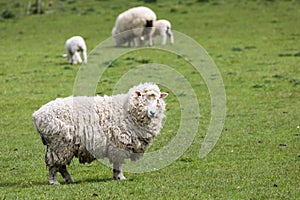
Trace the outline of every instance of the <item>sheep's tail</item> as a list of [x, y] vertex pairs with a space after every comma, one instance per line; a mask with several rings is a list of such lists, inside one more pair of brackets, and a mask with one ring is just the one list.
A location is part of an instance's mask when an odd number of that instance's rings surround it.
[[[40, 131], [36, 122], [36, 118], [33, 114], [32, 119], [33, 119], [33, 123], [37, 131], [40, 135], [40, 138], [43, 144], [46, 145], [47, 145], [46, 139], [43, 137]], [[48, 150], [48, 147], [47, 148]]]

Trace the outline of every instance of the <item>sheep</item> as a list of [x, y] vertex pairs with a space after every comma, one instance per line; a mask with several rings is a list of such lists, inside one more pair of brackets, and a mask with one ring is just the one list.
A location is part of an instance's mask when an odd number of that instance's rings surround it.
[[166, 44], [167, 36], [168, 35], [170, 39], [170, 43], [172, 44], [174, 43], [174, 39], [173, 34], [171, 30], [171, 24], [168, 20], [162, 19], [160, 20], [154, 21], [155, 33], [154, 31], [153, 38], [153, 44], [155, 44], [155, 36], [160, 35], [162, 36], [162, 45], [164, 45]]
[[134, 39], [138, 37], [138, 42], [137, 46], [141, 46], [144, 42], [143, 39], [146, 35], [149, 40], [149, 45], [152, 46], [152, 36], [155, 30], [152, 23], [156, 20], [156, 15], [150, 8], [139, 6], [140, 7], [135, 7], [127, 10], [118, 15], [116, 20], [115, 25], [112, 30], [112, 35], [115, 45], [118, 47], [122, 45], [128, 41], [128, 47], [136, 46]]
[[165, 116], [165, 108], [166, 104], [164, 98], [168, 96], [168, 93], [162, 92], [156, 84], [152, 83], [142, 83], [131, 88], [127, 94], [121, 94], [110, 96], [96, 96], [92, 97], [76, 96], [71, 96], [64, 98], [59, 98], [44, 105], [39, 109], [33, 113], [32, 118], [37, 131], [40, 135], [43, 144], [47, 146], [47, 150], [45, 156], [45, 163], [48, 168], [49, 184], [60, 185], [55, 174], [60, 172], [66, 183], [73, 183], [73, 180], [67, 170], [66, 165], [70, 164], [73, 157], [77, 157], [80, 163], [89, 163], [96, 159], [99, 159], [107, 157], [113, 165], [113, 178], [117, 180], [122, 180], [126, 179], [122, 171], [121, 166], [127, 158], [133, 161], [139, 160], [150, 145], [151, 145], [155, 136], [159, 134], [162, 127], [162, 121]]
[[84, 63], [87, 63], [87, 48], [84, 39], [80, 36], [73, 36], [66, 41], [65, 45], [67, 56], [68, 62], [71, 64], [75, 64], [82, 63], [82, 60], [80, 56], [80, 52], [82, 52], [83, 58]]

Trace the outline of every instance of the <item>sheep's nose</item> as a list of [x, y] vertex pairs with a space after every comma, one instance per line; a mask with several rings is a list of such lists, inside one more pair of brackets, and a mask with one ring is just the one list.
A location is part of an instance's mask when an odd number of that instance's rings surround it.
[[153, 116], [154, 118], [155, 112], [151, 111], [149, 112], [152, 118]]

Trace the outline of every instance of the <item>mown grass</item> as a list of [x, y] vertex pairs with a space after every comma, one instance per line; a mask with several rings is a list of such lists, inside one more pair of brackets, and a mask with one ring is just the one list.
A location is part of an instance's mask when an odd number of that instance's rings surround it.
[[[130, 7], [143, 4], [143, 1], [88, 1], [63, 0], [54, 2], [52, 7], [44, 7], [45, 14], [25, 16], [27, 1], [0, 1], [1, 7], [0, 12], [11, 11], [15, 17], [8, 19], [0, 19], [0, 88], [1, 93], [0, 104], [1, 112], [0, 125], [1, 145], [0, 164], [0, 199], [204, 199], [299, 199], [300, 187], [299, 171], [300, 161], [299, 111], [300, 101], [300, 67], [299, 63], [300, 39], [299, 19], [300, 15], [300, 4], [299, 0], [226, 1], [160, 1], [146, 5], [155, 10], [159, 18], [168, 18], [172, 23], [173, 29], [189, 35], [205, 48], [218, 66], [223, 78], [227, 99], [227, 116], [223, 131], [217, 144], [211, 153], [203, 159], [199, 159], [199, 149], [207, 130], [210, 118], [210, 97], [204, 82], [188, 63], [167, 53], [143, 50], [126, 55], [117, 60], [109, 67], [97, 88], [99, 94], [110, 94], [115, 83], [125, 71], [142, 63], [158, 62], [172, 66], [186, 77], [197, 92], [197, 97], [200, 103], [201, 121], [200, 127], [194, 142], [182, 156], [170, 166], [157, 171], [141, 174], [126, 173], [128, 180], [120, 182], [111, 180], [111, 169], [97, 162], [87, 165], [80, 165], [76, 158], [68, 168], [76, 183], [72, 185], [63, 184], [58, 187], [48, 186], [47, 173], [43, 160], [45, 148], [40, 141], [31, 121], [31, 113], [50, 100], [71, 95], [75, 79], [79, 66], [69, 66], [63, 57], [65, 40], [72, 35], [83, 35], [90, 50], [109, 37], [116, 17], [122, 11]], [[178, 125], [176, 117], [180, 115], [176, 94], [171, 93], [167, 100], [168, 105], [166, 126], [150, 150], [154, 150], [171, 140]]]

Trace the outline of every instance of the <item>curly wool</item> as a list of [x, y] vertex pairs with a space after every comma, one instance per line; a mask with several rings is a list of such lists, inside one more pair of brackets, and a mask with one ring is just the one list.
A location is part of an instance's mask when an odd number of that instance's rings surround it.
[[133, 46], [135, 45], [134, 43], [134, 39], [136, 36], [139, 40], [139, 42], [138, 46], [142, 44], [141, 38], [144, 34], [145, 29], [143, 28], [147, 27], [146, 31], [150, 33], [145, 34], [148, 35], [149, 40], [152, 41], [152, 36], [155, 30], [156, 29], [152, 26], [157, 17], [153, 10], [147, 7], [141, 6], [137, 7], [134, 7], [127, 10], [119, 14], [117, 18], [114, 26], [112, 30], [112, 35], [116, 46], [120, 46], [125, 43], [128, 42], [128, 46], [131, 46], [131, 42], [133, 42]]
[[86, 44], [84, 40], [81, 36], [73, 36], [67, 40], [65, 44], [66, 52], [67, 53], [66, 55], [69, 63], [71, 64], [75, 64], [82, 63], [82, 60], [80, 56], [80, 52], [82, 52], [83, 59], [84, 63], [87, 63], [87, 48]]
[[169, 37], [171, 45], [172, 44], [174, 43], [174, 38], [173, 34], [171, 30], [171, 25], [170, 21], [163, 19], [159, 19], [161, 20], [154, 21], [155, 33], [154, 31], [153, 38], [155, 44], [155, 38], [158, 34], [159, 35], [162, 37], [162, 45], [165, 45], [167, 40], [167, 36]]
[[44, 144], [51, 148], [46, 155], [46, 166], [65, 165], [69, 164], [74, 156], [79, 158], [80, 163], [91, 162], [95, 159], [108, 157], [111, 163], [123, 163], [125, 158], [131, 158], [131, 160], [135, 160], [139, 159], [151, 144], [154, 138], [160, 131], [162, 127], [162, 121], [164, 117], [165, 103], [163, 99], [158, 99], [158, 116], [149, 118], [145, 109], [145, 101], [142, 96], [137, 95], [136, 90], [140, 91], [142, 94], [153, 93], [160, 95], [160, 91], [157, 85], [150, 83], [145, 83], [134, 87], [129, 90], [128, 94], [121, 94], [112, 96], [76, 97], [59, 98], [43, 106], [33, 114], [33, 120]]

